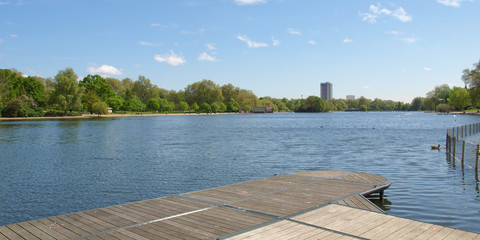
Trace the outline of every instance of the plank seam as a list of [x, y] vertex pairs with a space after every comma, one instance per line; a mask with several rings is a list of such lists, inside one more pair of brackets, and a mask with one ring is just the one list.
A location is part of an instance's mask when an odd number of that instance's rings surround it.
[[88, 238], [96, 236], [103, 234], [112, 232], [120, 230], [124, 230], [130, 228], [136, 227], [144, 225], [158, 222], [168, 220], [174, 218], [192, 214], [210, 209], [215, 207], [216, 206], [211, 206], [213, 207], [209, 207], [195, 210], [194, 211], [186, 212], [170, 216], [152, 220], [135, 224], [114, 228], [107, 230], [78, 237], [72, 240], [76, 240]]
[[349, 237], [357, 239], [368, 240], [367, 238], [363, 238], [359, 236], [357, 236], [342, 232], [326, 228], [314, 225], [296, 220], [292, 219], [284, 219], [288, 221], [289, 221], [306, 226], [308, 226], [314, 228], [319, 229], [337, 234], [338, 234]]

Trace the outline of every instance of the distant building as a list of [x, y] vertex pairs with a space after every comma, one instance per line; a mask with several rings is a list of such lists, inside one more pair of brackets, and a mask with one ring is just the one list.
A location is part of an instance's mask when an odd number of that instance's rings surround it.
[[328, 82], [324, 82], [326, 83], [321, 83], [320, 86], [321, 88], [320, 95], [322, 99], [327, 100], [332, 99], [332, 83]]
[[355, 100], [355, 95], [346, 95], [346, 100]]
[[272, 107], [258, 106], [254, 106], [251, 111], [251, 113], [273, 113], [274, 108]]

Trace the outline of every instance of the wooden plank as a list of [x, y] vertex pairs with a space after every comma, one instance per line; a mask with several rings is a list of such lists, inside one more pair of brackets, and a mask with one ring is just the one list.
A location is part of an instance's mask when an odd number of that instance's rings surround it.
[[[68, 239], [77, 237], [82, 235], [77, 234], [66, 228], [64, 224], [62, 223], [58, 223], [48, 218], [45, 218], [47, 219], [43, 219], [35, 220], [31, 223], [38, 227], [43, 229], [47, 232], [57, 232], [57, 233], [67, 237]], [[63, 239], [61, 238], [57, 237], [59, 239]], [[54, 235], [54, 233], [51, 234]]]
[[[75, 237], [77, 235], [70, 235], [70, 237], [66, 235], [62, 234], [54, 229], [52, 229], [52, 227], [42, 223], [42, 222], [38, 220], [33, 220], [35, 221], [29, 221], [28, 223], [51, 236], [57, 240], [68, 239]], [[60, 226], [59, 227], [60, 229]]]
[[28, 239], [40, 239], [34, 235], [21, 227], [17, 224], [11, 224], [6, 227], [10, 229], [19, 235], [23, 238]]
[[55, 238], [44, 232], [32, 225], [28, 222], [23, 222], [16, 224], [21, 227], [35, 236], [40, 239], [55, 239]]
[[279, 229], [284, 229], [289, 227], [291, 223], [292, 222], [285, 220], [281, 220], [283, 221], [276, 222], [263, 227], [252, 230], [232, 237], [226, 239], [236, 240], [245, 239], [254, 239], [259, 237], [257, 236], [266, 236], [275, 232]]
[[431, 237], [433, 239], [442, 239], [446, 237], [452, 233], [453, 233], [454, 229], [445, 227], [443, 228]]
[[7, 238], [5, 239], [13, 239], [11, 240], [24, 239], [20, 235], [13, 231], [9, 228], [6, 226], [1, 226], [0, 229], [0, 234], [1, 234]]

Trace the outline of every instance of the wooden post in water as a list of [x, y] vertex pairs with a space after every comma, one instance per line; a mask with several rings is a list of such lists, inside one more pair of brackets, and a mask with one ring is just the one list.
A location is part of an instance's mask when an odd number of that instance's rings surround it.
[[[457, 138], [453, 137], [453, 153], [452, 151], [453, 158], [454, 163], [455, 161], [456, 147], [456, 139]], [[457, 132], [458, 134], [458, 131]]]
[[461, 159], [462, 169], [464, 165], [464, 161], [465, 147], [465, 139], [463, 139], [462, 152], [462, 157]]
[[446, 150], [448, 154], [449, 151], [449, 129], [447, 129], [446, 136]]
[[456, 139], [460, 138], [459, 137], [459, 127], [457, 125], [457, 132]]
[[475, 167], [475, 171], [478, 175], [479, 160], [480, 148], [479, 150], [480, 145], [478, 144], [477, 143], [476, 154], [476, 162]]

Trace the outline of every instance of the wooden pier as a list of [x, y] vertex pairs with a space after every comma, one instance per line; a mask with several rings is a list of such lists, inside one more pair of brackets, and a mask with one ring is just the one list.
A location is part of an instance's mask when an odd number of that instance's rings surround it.
[[391, 183], [385, 178], [371, 174], [345, 171], [315, 171], [293, 173], [178, 195], [92, 210], [13, 224], [0, 227], [0, 239], [402, 239], [480, 239], [479, 234], [454, 229], [391, 216], [387, 215], [368, 200], [363, 195], [374, 193], [382, 193]]

